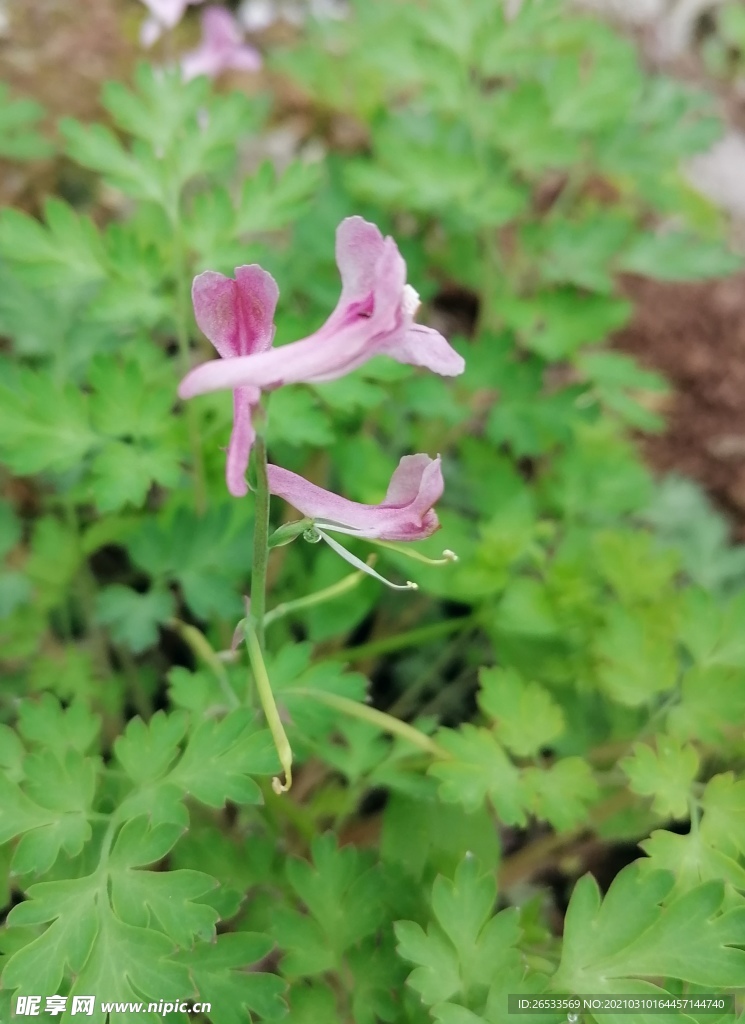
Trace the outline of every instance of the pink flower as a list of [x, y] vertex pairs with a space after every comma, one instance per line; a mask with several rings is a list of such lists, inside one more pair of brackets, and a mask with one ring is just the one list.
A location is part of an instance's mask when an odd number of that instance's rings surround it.
[[385, 354], [401, 362], [424, 367], [444, 376], [458, 375], [464, 371], [464, 360], [436, 330], [413, 323], [419, 304], [418, 294], [406, 282], [406, 266], [392, 237], [384, 238], [376, 226], [356, 216], [345, 219], [337, 229], [336, 256], [342, 282], [341, 296], [335, 309], [324, 325], [312, 335], [285, 346], [202, 364], [186, 375], [179, 388], [179, 397], [186, 398], [211, 391], [248, 386], [268, 391], [286, 384], [330, 381], [345, 375], [378, 354]]
[[150, 15], [143, 24], [140, 35], [141, 43], [148, 47], [154, 44], [163, 32], [165, 30], [174, 28], [182, 18], [187, 6], [203, 2], [203, 0], [141, 0], [150, 11]]
[[222, 7], [209, 7], [202, 16], [202, 41], [197, 48], [184, 55], [181, 61], [182, 75], [187, 81], [202, 74], [212, 78], [227, 70], [256, 71], [261, 67], [262, 59], [258, 51], [244, 42], [242, 32], [237, 22], [228, 10]]
[[[306, 539], [313, 541], [323, 540], [338, 554], [357, 569], [374, 577], [393, 589], [416, 589], [416, 584], [409, 581], [404, 585], [394, 584], [345, 548], [328, 534], [333, 532], [381, 542], [421, 540], [431, 536], [440, 525], [433, 507], [442, 495], [444, 487], [440, 456], [433, 460], [426, 453], [403, 457], [393, 474], [384, 501], [377, 505], [362, 504], [346, 499], [309, 482], [297, 474], [273, 465], [266, 467], [270, 493], [282, 497], [304, 515], [307, 521]], [[436, 564], [453, 560], [455, 556], [449, 551], [444, 553], [447, 557]]]
[[335, 532], [373, 540], [396, 541], [414, 541], [429, 538], [439, 527], [439, 521], [433, 507], [442, 495], [444, 487], [440, 456], [433, 460], [427, 454], [418, 454], [403, 457], [393, 475], [383, 502], [377, 505], [363, 504], [349, 500], [309, 482], [299, 475], [274, 465], [269, 465], [267, 470], [270, 493], [280, 496], [310, 520], [319, 531]]
[[[264, 351], [271, 346], [275, 330], [273, 320], [279, 290], [272, 276], [257, 265], [237, 267], [235, 281], [211, 270], [198, 276], [193, 284], [193, 301], [197, 323], [223, 359], [228, 360]], [[226, 477], [229, 493], [239, 497], [247, 493], [245, 475], [255, 434], [252, 422], [253, 410], [260, 400], [260, 389], [250, 386], [238, 386], [233, 390], [234, 420], [227, 456]]]

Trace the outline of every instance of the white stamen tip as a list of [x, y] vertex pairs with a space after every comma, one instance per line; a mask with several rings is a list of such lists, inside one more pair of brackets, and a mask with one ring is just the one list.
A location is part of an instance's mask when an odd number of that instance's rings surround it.
[[290, 786], [284, 783], [277, 777], [273, 777], [271, 782], [272, 788], [275, 794], [280, 795], [289, 791]]
[[416, 590], [418, 590], [418, 584], [412, 581], [406, 581], [406, 585], [407, 589]]
[[407, 316], [413, 318], [417, 312], [421, 304], [419, 295], [411, 285], [406, 284], [404, 287], [401, 306], [403, 313]]
[[442, 557], [448, 561], [455, 562], [459, 560], [456, 553], [450, 549], [445, 549], [442, 553]]

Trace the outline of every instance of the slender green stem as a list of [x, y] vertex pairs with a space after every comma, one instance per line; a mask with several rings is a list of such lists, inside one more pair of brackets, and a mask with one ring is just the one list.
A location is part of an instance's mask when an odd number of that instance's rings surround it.
[[245, 636], [247, 649], [261, 705], [276, 748], [285, 777], [284, 784], [277, 778], [272, 779], [272, 787], [276, 793], [287, 792], [292, 784], [292, 750], [280, 718], [263, 657], [263, 653], [257, 630], [251, 618], [245, 622]]
[[260, 650], [264, 650], [264, 630], [266, 610], [266, 584], [267, 580], [269, 521], [270, 500], [267, 475], [267, 454], [265, 434], [266, 428], [266, 412], [264, 406], [258, 406], [254, 418], [256, 437], [253, 448], [253, 455], [255, 471], [255, 511], [253, 557], [251, 580], [251, 597], [250, 618], [254, 624]]
[[220, 686], [228, 706], [233, 709], [239, 706], [240, 702], [230, 683], [225, 666], [216, 653], [203, 633], [195, 627], [178, 619], [174, 618], [168, 621], [168, 625], [181, 636], [197, 657], [202, 659], [212, 670]]
[[466, 616], [451, 618], [365, 644], [350, 648], [344, 648], [327, 656], [330, 659], [352, 662], [414, 646], [417, 646], [472, 626], [477, 620], [476, 614]]
[[283, 617], [336, 598], [355, 588], [364, 578], [364, 574], [360, 572], [355, 572], [326, 588], [294, 600], [278, 605], [264, 616], [264, 623], [265, 627]]
[[384, 712], [339, 695], [308, 688], [296, 688], [292, 692], [307, 696], [336, 710], [351, 717], [355, 717], [391, 734], [406, 740], [427, 753], [439, 759], [449, 759], [450, 755], [447, 751], [428, 736], [410, 725]]

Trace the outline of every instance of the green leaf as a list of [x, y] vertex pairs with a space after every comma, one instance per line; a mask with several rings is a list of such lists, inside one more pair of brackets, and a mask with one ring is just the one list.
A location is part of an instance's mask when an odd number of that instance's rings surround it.
[[295, 734], [314, 741], [326, 737], [335, 730], [338, 719], [338, 712], [303, 692], [311, 690], [334, 694], [358, 701], [364, 701], [369, 683], [361, 673], [348, 671], [340, 662], [321, 661], [311, 664], [312, 645], [308, 644], [287, 644], [272, 658], [268, 659], [267, 666], [275, 695], [286, 710], [291, 720], [291, 735]]
[[279, 178], [270, 162], [266, 160], [252, 178], [246, 179], [238, 206], [235, 227], [236, 234], [259, 233], [282, 228], [293, 223], [306, 208], [309, 201], [319, 187], [322, 167], [318, 164], [307, 164], [297, 161], [289, 164]]
[[105, 255], [98, 231], [91, 220], [76, 213], [71, 206], [59, 199], [48, 198], [44, 205], [45, 226], [18, 210], [6, 209], [0, 213], [0, 254], [15, 264], [29, 282], [47, 287], [53, 285], [61, 290], [78, 287], [99, 281], [106, 276]]
[[254, 1019], [252, 1012], [258, 1015], [261, 1020], [277, 1020], [285, 1016], [287, 1008], [282, 998], [287, 984], [276, 974], [245, 970], [247, 967], [264, 959], [271, 950], [272, 943], [265, 935], [239, 931], [219, 935], [215, 943], [209, 944], [200, 943], [192, 950], [180, 953], [176, 960], [188, 968], [196, 990], [201, 1000], [210, 1002], [214, 1011], [219, 1009], [221, 1024], [243, 1024]]
[[608, 610], [606, 624], [595, 645], [595, 654], [599, 661], [599, 677], [603, 687], [611, 698], [623, 704], [634, 707], [650, 702], [657, 693], [672, 689], [676, 682], [678, 671], [678, 660], [664, 607], [632, 613], [622, 607], [612, 606]]
[[638, 865], [631, 865], [617, 876], [602, 903], [597, 885], [588, 874], [576, 886], [567, 911], [561, 963], [552, 985], [555, 989], [580, 993], [601, 993], [617, 991], [614, 987], [619, 979], [669, 977], [717, 989], [739, 985], [745, 970], [745, 951], [736, 947], [745, 943], [745, 906], [720, 914], [724, 891], [720, 881], [699, 886], [661, 907], [661, 903], [670, 892], [673, 878], [668, 872], [653, 871], [640, 875]]
[[547, 768], [528, 768], [524, 771], [522, 782], [527, 806], [537, 817], [547, 821], [557, 830], [567, 830], [580, 825], [587, 820], [588, 807], [598, 798], [599, 789], [589, 765], [582, 757], [566, 757]]
[[736, 858], [738, 854], [745, 854], [745, 780], [737, 780], [731, 771], [713, 777], [707, 784], [701, 799], [703, 818], [700, 825], [701, 837], [707, 843]]
[[551, 638], [559, 634], [559, 624], [551, 604], [550, 596], [545, 586], [537, 580], [521, 576], [515, 576], [510, 582], [497, 609], [496, 624], [501, 632], [540, 638]]
[[306, 445], [325, 447], [333, 443], [334, 435], [327, 415], [313, 393], [309, 389], [295, 388], [293, 389], [281, 389], [273, 396], [270, 432], [271, 442], [276, 443], [283, 442], [293, 446]]
[[458, 731], [442, 730], [435, 738], [452, 756], [452, 760], [437, 762], [430, 767], [429, 773], [442, 781], [439, 790], [442, 800], [460, 803], [468, 810], [475, 811], [486, 799], [490, 799], [497, 813], [505, 824], [522, 824], [526, 821], [518, 771], [505, 754], [503, 749], [489, 731], [466, 723]]
[[253, 713], [248, 709], [238, 709], [219, 721], [202, 721], [191, 735], [182, 757], [168, 775], [168, 781], [209, 806], [220, 809], [228, 799], [240, 804], [257, 804], [262, 802], [261, 792], [251, 774], [266, 775], [275, 773], [278, 769], [276, 752], [268, 730], [258, 730]]
[[35, 126], [44, 116], [44, 107], [29, 99], [12, 99], [6, 86], [0, 84], [0, 156], [6, 159], [17, 160], [29, 160], [40, 159], [50, 155], [52, 148], [46, 139], [35, 130]]
[[630, 304], [624, 300], [604, 295], [584, 294], [573, 288], [556, 288], [527, 298], [510, 294], [500, 301], [500, 313], [506, 324], [515, 330], [522, 344], [545, 359], [553, 362], [573, 355], [580, 348], [592, 343], [598, 343], [627, 322], [631, 311]]
[[681, 891], [687, 891], [707, 881], [727, 881], [734, 889], [745, 890], [745, 869], [734, 859], [708, 843], [699, 830], [680, 835], [658, 829], [652, 832], [650, 837], [639, 844], [649, 858], [640, 863], [645, 870], [665, 869], [674, 873]]
[[538, 684], [526, 682], [515, 669], [483, 668], [479, 673], [481, 688], [479, 695], [479, 704], [483, 711], [493, 719], [492, 731], [500, 742], [513, 754], [526, 757], [536, 754], [564, 731], [564, 717], [561, 709], [553, 700], [548, 692]]
[[129, 777], [139, 786], [161, 778], [172, 764], [180, 750], [180, 744], [186, 733], [188, 722], [188, 716], [178, 711], [168, 715], [159, 709], [146, 724], [139, 716], [128, 723], [123, 735], [119, 736], [114, 743], [114, 750], [117, 758]]
[[682, 739], [700, 739], [705, 742], [717, 745], [726, 737], [731, 723], [741, 721], [745, 713], [745, 668], [731, 668], [720, 664], [701, 667], [693, 666], [683, 675], [680, 692], [680, 703], [672, 708], [668, 715], [668, 730]]
[[691, 789], [700, 767], [699, 757], [694, 747], [681, 744], [673, 738], [661, 733], [657, 738], [656, 749], [642, 743], [635, 744], [632, 754], [622, 760], [620, 766], [628, 777], [631, 789], [641, 795], [653, 798], [653, 807], [662, 817], [684, 818], [689, 814]]
[[195, 938], [211, 939], [218, 912], [198, 899], [220, 884], [209, 875], [194, 870], [143, 871], [142, 866], [161, 859], [172, 847], [182, 830], [178, 826], [160, 825], [151, 830], [146, 818], [141, 817], [127, 822], [119, 833], [109, 860], [110, 889], [112, 906], [119, 919], [130, 925], [146, 928], [158, 928], [182, 947], [189, 947]]
[[630, 427], [650, 431], [659, 431], [663, 425], [663, 420], [653, 409], [660, 404], [658, 396], [669, 394], [669, 386], [662, 376], [639, 367], [632, 359], [618, 352], [592, 351], [580, 353], [577, 357], [576, 364], [583, 376], [592, 387], [592, 397], [597, 398], [602, 405]]
[[437, 927], [431, 925], [426, 932], [417, 923], [409, 921], [400, 921], [395, 924], [395, 932], [398, 943], [397, 949], [399, 956], [417, 965], [407, 979], [407, 983], [419, 993], [423, 1001], [430, 1005], [444, 1001], [460, 991], [461, 983], [458, 954]]
[[644, 235], [626, 251], [620, 264], [620, 269], [661, 280], [678, 281], [692, 281], [729, 275], [741, 268], [742, 259], [719, 244], [703, 240], [682, 232], [668, 232], [658, 235]]
[[47, 471], [61, 472], [77, 468], [98, 442], [89, 424], [88, 397], [71, 383], [56, 383], [52, 375], [21, 367], [13, 367], [3, 364], [0, 373], [0, 459], [17, 475], [27, 475]]
[[74, 701], [63, 709], [57, 699], [50, 694], [43, 694], [37, 698], [26, 700], [21, 703], [19, 709], [18, 731], [30, 747], [34, 745], [54, 752], [61, 756], [69, 749], [73, 749], [85, 754], [97, 738], [100, 728], [100, 718], [92, 713], [89, 707], [81, 701]]
[[[158, 932], [132, 926], [120, 921], [106, 904], [99, 903], [99, 929], [91, 954], [73, 984], [70, 995], [97, 994], [96, 1009], [92, 1018], [95, 1024], [104, 1024], [104, 1015], [100, 1008], [101, 998], [116, 1002], [156, 1001], [163, 998], [163, 992], [186, 994], [192, 990], [187, 970], [172, 959], [173, 942]], [[128, 1011], [115, 1011], [109, 1014], [109, 1024], [131, 1024], [132, 1016]], [[136, 1016], [147, 1024], [163, 1020], [162, 1015], [154, 1013], [140, 1013]]]
[[158, 637], [158, 626], [166, 622], [173, 614], [175, 606], [173, 596], [167, 591], [153, 589], [143, 594], [137, 592], [121, 584], [114, 584], [104, 589], [97, 595], [96, 610], [96, 621], [110, 628], [113, 639], [127, 647], [135, 653], [139, 653], [154, 645]]
[[431, 924], [425, 933], [419, 925], [408, 921], [398, 922], [395, 926], [399, 955], [419, 965], [409, 977], [408, 984], [419, 992], [426, 1003], [440, 1003], [460, 992], [471, 994], [479, 990], [485, 993], [494, 976], [495, 966], [515, 963], [517, 955], [515, 947], [520, 935], [517, 911], [511, 909], [494, 915], [496, 888], [493, 875], [484, 873], [473, 856], [469, 855], [459, 863], [453, 882], [439, 875], [435, 881], [432, 892], [432, 910], [438, 924]]
[[142, 508], [152, 487], [156, 484], [166, 488], [173, 488], [178, 482], [182, 473], [182, 451], [174, 446], [169, 450], [167, 439], [159, 443], [138, 445], [117, 441], [108, 441], [93, 460], [89, 488], [90, 496], [100, 512], [108, 513], [129, 507]]
[[64, 118], [57, 124], [65, 140], [68, 155], [80, 165], [103, 174], [112, 186], [133, 197], [145, 200], [162, 201], [164, 191], [161, 179], [162, 170], [153, 156], [143, 149], [132, 155], [127, 152], [111, 130], [100, 124], [86, 126], [70, 118]]
[[50, 924], [47, 929], [7, 960], [2, 975], [3, 988], [52, 994], [58, 991], [63, 978], [67, 972], [77, 974], [83, 969], [98, 935], [99, 923], [96, 905], [100, 881], [94, 874], [82, 878], [38, 883], [28, 888], [26, 901], [13, 908], [8, 917], [9, 927], [17, 928]]
[[739, 593], [730, 601], [724, 603], [713, 595], [701, 589], [692, 589], [686, 595], [680, 625], [679, 638], [699, 668], [722, 666], [745, 669], [745, 636], [741, 627], [743, 616], [745, 612], [745, 593]]
[[313, 864], [296, 859], [289, 860], [286, 869], [288, 880], [293, 890], [305, 905], [317, 923], [331, 948], [339, 954], [375, 931], [383, 921], [385, 909], [380, 899], [380, 872], [370, 867], [367, 859], [352, 847], [337, 849], [335, 841], [330, 835], [314, 839], [312, 846]]
[[0, 844], [16, 836], [22, 836], [15, 850], [12, 866], [15, 873], [24, 874], [31, 871], [41, 874], [49, 870], [63, 849], [70, 856], [77, 856], [92, 833], [88, 817], [94, 794], [97, 764], [74, 749], [69, 749], [62, 755], [46, 749], [26, 756], [22, 764], [24, 783], [22, 789], [1, 775], [0, 788], [3, 794], [3, 814], [0, 820]]
[[453, 882], [441, 875], [436, 878], [432, 891], [432, 911], [440, 926], [458, 952], [461, 962], [468, 963], [476, 957], [478, 938], [487, 921], [491, 918], [497, 895], [494, 876], [483, 873], [473, 855], [465, 857], [458, 867]]
[[[661, 550], [655, 546], [652, 537], [642, 531], [622, 530], [599, 532], [593, 539], [593, 547], [598, 571], [602, 577], [612, 588], [624, 605], [643, 602], [656, 602], [670, 590], [679, 567], [676, 554], [668, 550]], [[633, 572], [628, 570], [633, 565]]]
[[203, 516], [197, 516], [191, 508], [173, 507], [164, 509], [157, 519], [148, 518], [127, 541], [128, 550], [135, 563], [144, 571], [164, 582], [176, 582], [180, 584], [187, 602], [197, 616], [207, 619], [216, 614], [223, 618], [238, 617], [242, 611], [240, 592], [241, 582], [245, 580], [245, 511], [239, 502], [217, 503]]

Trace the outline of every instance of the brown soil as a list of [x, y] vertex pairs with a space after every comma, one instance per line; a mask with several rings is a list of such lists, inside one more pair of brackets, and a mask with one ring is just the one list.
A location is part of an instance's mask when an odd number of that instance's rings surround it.
[[641, 443], [649, 462], [659, 471], [682, 473], [697, 480], [723, 508], [734, 515], [736, 536], [745, 538], [745, 274], [722, 280], [695, 284], [666, 283], [637, 278], [626, 279], [624, 289], [636, 306], [633, 322], [614, 338], [615, 346], [635, 356], [643, 366], [660, 371], [675, 389], [665, 412], [668, 427], [663, 434], [643, 439]]
[[[47, 136], [53, 137], [55, 121], [62, 116], [72, 116], [86, 121], [100, 116], [99, 96], [102, 82], [130, 68], [135, 52], [137, 16], [141, 19], [136, 3], [123, 9], [120, 0], [89, 0], [73, 3], [68, 0], [7, 0], [8, 27], [0, 40], [0, 80], [9, 87], [14, 97], [35, 99], [46, 110], [45, 125]], [[0, 162], [0, 202], [4, 205], [33, 205], [34, 197], [55, 189], [54, 164], [51, 160], [22, 164]]]

